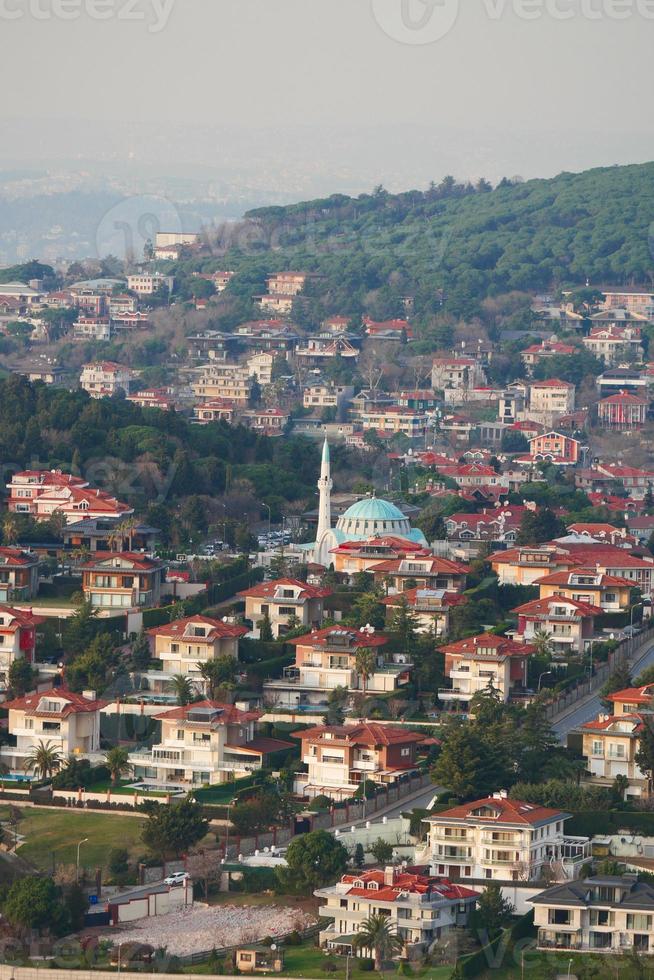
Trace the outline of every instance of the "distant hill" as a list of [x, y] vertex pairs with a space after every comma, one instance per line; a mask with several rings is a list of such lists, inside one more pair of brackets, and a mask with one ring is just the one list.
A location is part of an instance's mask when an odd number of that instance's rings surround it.
[[388, 312], [401, 312], [401, 296], [413, 295], [417, 315], [448, 311], [456, 315], [471, 315], [484, 297], [515, 291], [544, 291], [589, 283], [651, 284], [654, 279], [652, 224], [654, 213], [654, 163], [595, 169], [578, 174], [563, 173], [554, 178], [522, 182], [502, 181], [494, 190], [485, 181], [473, 187], [448, 178], [424, 192], [414, 191], [393, 195], [379, 188], [372, 194], [352, 198], [340, 195], [284, 207], [258, 208], [245, 216], [258, 229], [262, 243], [255, 255], [238, 263], [239, 272], [265, 264], [269, 269], [299, 268], [320, 273], [324, 277], [308, 288], [309, 297], [334, 312], [357, 313], [370, 290], [382, 290]]

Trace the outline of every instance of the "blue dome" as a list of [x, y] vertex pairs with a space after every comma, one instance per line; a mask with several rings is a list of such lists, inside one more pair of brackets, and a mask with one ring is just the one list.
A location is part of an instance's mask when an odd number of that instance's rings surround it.
[[395, 505], [388, 501], [372, 497], [357, 502], [345, 511], [340, 520], [397, 521], [405, 522], [407, 519], [403, 512]]

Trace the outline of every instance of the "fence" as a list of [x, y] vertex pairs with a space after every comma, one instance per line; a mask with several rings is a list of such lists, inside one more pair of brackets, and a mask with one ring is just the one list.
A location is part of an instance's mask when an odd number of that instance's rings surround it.
[[548, 718], [553, 719], [581, 700], [598, 691], [617, 667], [625, 666], [631, 663], [637, 654], [654, 641], [651, 634], [654, 624], [653, 620], [647, 620], [644, 632], [621, 642], [609, 655], [607, 662], [600, 664], [594, 671], [592, 677], [582, 679], [572, 688], [553, 700], [547, 705], [546, 712]]

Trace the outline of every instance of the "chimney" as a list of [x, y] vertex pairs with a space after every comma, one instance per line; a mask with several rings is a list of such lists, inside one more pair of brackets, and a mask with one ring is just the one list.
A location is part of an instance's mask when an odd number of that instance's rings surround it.
[[82, 697], [86, 700], [91, 701], [95, 701], [97, 698], [97, 692], [93, 689], [85, 689], [82, 693]]
[[395, 876], [395, 868], [392, 866], [386, 866], [384, 870], [384, 884], [387, 886], [391, 886], [394, 884]]

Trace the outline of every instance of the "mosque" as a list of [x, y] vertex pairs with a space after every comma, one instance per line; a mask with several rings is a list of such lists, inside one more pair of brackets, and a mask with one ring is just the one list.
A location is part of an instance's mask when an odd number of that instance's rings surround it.
[[335, 529], [331, 524], [331, 492], [333, 485], [330, 473], [330, 453], [326, 438], [323, 447], [320, 478], [317, 485], [319, 492], [318, 526], [315, 543], [307, 549], [311, 556], [309, 560], [327, 567], [332, 563], [331, 550], [346, 541], [363, 540], [385, 536], [401, 537], [427, 547], [428, 542], [420, 529], [412, 529], [408, 518], [395, 504], [373, 495], [352, 505], [339, 517]]

